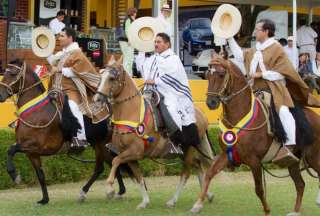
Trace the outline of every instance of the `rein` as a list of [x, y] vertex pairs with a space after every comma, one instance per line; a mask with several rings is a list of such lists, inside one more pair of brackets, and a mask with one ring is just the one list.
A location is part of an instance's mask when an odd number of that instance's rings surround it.
[[16, 109], [15, 115], [17, 116], [17, 120], [29, 127], [39, 129], [48, 127], [55, 119], [59, 113], [58, 105], [57, 104], [55, 105], [56, 111], [52, 118], [47, 124], [41, 125], [36, 125], [29, 123], [23, 119], [18, 111], [19, 110], [18, 105], [19, 100], [22, 94], [39, 85], [45, 80], [51, 77], [54, 74], [50, 74], [44, 77], [45, 78], [39, 78], [41, 79], [30, 86], [25, 88], [26, 66], [26, 62], [24, 61], [22, 66], [20, 68], [16, 65], [12, 64], [8, 64], [8, 66], [13, 67], [19, 70], [17, 79], [9, 84], [4, 83], [0, 80], [0, 85], [4, 86], [7, 90], [9, 96], [13, 96], [15, 94], [12, 88], [12, 86], [19, 82], [19, 88], [18, 93], [16, 93], [17, 97], [14, 101], [13, 97], [12, 99]]

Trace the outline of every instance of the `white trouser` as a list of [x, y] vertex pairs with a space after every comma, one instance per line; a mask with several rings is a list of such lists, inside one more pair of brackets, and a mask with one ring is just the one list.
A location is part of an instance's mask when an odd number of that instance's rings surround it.
[[279, 115], [281, 122], [286, 133], [288, 138], [284, 145], [295, 145], [296, 143], [296, 129], [295, 120], [292, 115], [287, 106], [281, 106], [280, 108]]
[[77, 118], [79, 123], [81, 127], [82, 128], [78, 130], [77, 137], [80, 140], [86, 140], [86, 137], [84, 123], [83, 115], [78, 106], [74, 101], [70, 100], [68, 100], [71, 111], [73, 115]]
[[132, 69], [134, 57], [134, 48], [127, 43], [129, 42], [124, 41], [120, 41], [119, 43], [121, 51], [123, 55], [123, 66], [125, 71], [132, 77]]

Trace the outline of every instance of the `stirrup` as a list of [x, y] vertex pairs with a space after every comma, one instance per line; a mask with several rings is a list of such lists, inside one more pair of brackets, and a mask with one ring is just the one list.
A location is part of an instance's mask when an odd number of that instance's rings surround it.
[[288, 167], [295, 163], [299, 162], [299, 158], [296, 157], [290, 150], [290, 149], [285, 146], [281, 147], [276, 156], [272, 161], [274, 163], [281, 167]]

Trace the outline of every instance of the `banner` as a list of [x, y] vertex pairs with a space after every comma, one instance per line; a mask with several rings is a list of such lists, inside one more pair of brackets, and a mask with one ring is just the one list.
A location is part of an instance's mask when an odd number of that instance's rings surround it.
[[45, 19], [49, 18], [56, 17], [57, 12], [60, 11], [60, 0], [40, 0], [40, 11], [39, 15], [40, 19]]

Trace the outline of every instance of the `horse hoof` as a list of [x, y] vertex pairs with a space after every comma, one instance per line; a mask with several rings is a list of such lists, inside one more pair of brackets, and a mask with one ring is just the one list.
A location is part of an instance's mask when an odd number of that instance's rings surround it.
[[203, 205], [204, 204], [200, 204], [196, 203], [190, 211], [191, 213], [195, 214], [200, 213], [201, 209], [202, 211]]
[[148, 203], [149, 202], [143, 202], [139, 204], [136, 208], [138, 210], [145, 209], [147, 207]]
[[211, 202], [212, 204], [212, 202], [214, 198], [214, 197], [213, 193], [209, 192], [207, 194], [207, 198], [210, 204]]
[[86, 194], [81, 188], [80, 193], [80, 195], [78, 201], [79, 203], [83, 203], [86, 199]]
[[176, 204], [176, 201], [172, 199], [170, 200], [166, 203], [166, 206], [169, 208], [174, 208]]
[[292, 212], [292, 213], [287, 214], [287, 216], [300, 216], [300, 213], [296, 212]]
[[49, 200], [45, 199], [43, 199], [37, 202], [37, 204], [41, 206], [48, 204]]
[[17, 175], [14, 181], [15, 183], [15, 184], [19, 185], [21, 182], [21, 176], [19, 175]]
[[107, 195], [107, 199], [109, 199], [109, 200], [114, 198], [115, 194], [115, 191], [113, 187], [108, 187], [106, 195]]
[[123, 199], [123, 195], [121, 194], [115, 194], [114, 197], [114, 199], [118, 200], [122, 200]]

